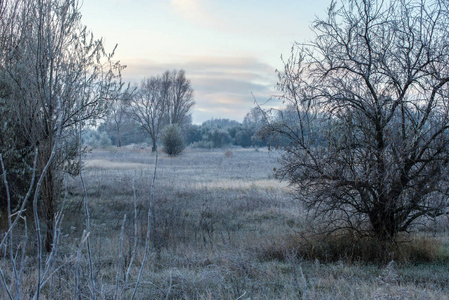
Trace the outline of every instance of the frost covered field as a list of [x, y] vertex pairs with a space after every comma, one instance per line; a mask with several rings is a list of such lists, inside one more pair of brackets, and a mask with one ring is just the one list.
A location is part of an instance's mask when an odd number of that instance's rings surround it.
[[[424, 231], [406, 237], [422, 256], [419, 262], [414, 261], [419, 255], [403, 256], [403, 261], [384, 263], [365, 263], [342, 252], [339, 259], [335, 247], [327, 248], [316, 240], [305, 241], [302, 237], [313, 224], [308, 223], [304, 210], [286, 183], [273, 178], [273, 169], [278, 167], [277, 159], [280, 153], [250, 149], [208, 150], [188, 149], [182, 155], [172, 158], [160, 152], [156, 178], [149, 255], [142, 273], [136, 298], [147, 299], [448, 299], [449, 291], [448, 242], [445, 224], [437, 224], [434, 230], [424, 227]], [[105, 298], [112, 298], [118, 286], [124, 299], [129, 298], [133, 292], [145, 251], [148, 212], [155, 157], [148, 149], [117, 149], [100, 151], [96, 149], [85, 158], [84, 178], [86, 183], [91, 225], [92, 257], [97, 294]], [[69, 180], [64, 222], [62, 226], [61, 252], [70, 252], [78, 247], [85, 224], [83, 205], [83, 193], [79, 178]], [[72, 295], [73, 270], [62, 268], [55, 276], [55, 284], [62, 285], [53, 292], [58, 294], [55, 298]], [[82, 249], [80, 278], [85, 278], [81, 287], [86, 295], [90, 294], [86, 251]], [[135, 228], [137, 228], [137, 248], [134, 252]], [[307, 243], [318, 250], [309, 250]], [[130, 260], [132, 265], [126, 278]], [[126, 220], [122, 228], [125, 213]]]

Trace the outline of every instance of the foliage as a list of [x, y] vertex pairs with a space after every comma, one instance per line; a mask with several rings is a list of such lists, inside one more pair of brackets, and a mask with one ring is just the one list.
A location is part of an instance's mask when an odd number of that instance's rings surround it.
[[176, 156], [180, 154], [181, 154], [185, 147], [182, 135], [181, 134], [180, 129], [178, 125], [170, 125], [165, 128], [163, 133], [162, 136], [162, 144], [164, 148], [164, 152], [171, 156]]
[[201, 141], [203, 137], [202, 127], [200, 125], [192, 124], [186, 127], [184, 135], [185, 135], [185, 141], [187, 145], [188, 145]]
[[145, 143], [150, 144], [151, 141], [146, 132], [135, 122], [131, 119], [128, 119], [121, 125], [120, 130], [112, 123], [107, 120], [103, 123], [99, 125], [97, 131], [101, 134], [105, 134], [111, 141], [113, 146], [120, 147], [132, 144], [138, 144]]
[[[245, 117], [242, 123], [228, 119], [213, 119], [206, 121], [201, 125], [191, 124], [190, 115], [186, 117], [186, 122], [180, 126], [180, 130], [186, 145], [190, 145], [195, 148], [214, 148], [225, 147], [231, 144], [236, 146], [245, 147], [262, 147], [267, 146], [267, 141], [263, 140], [259, 134], [259, 130], [265, 122], [264, 117], [259, 108], [254, 108]], [[111, 109], [111, 113], [101, 125], [97, 128], [101, 132], [105, 132], [111, 140], [112, 144], [119, 146], [134, 144], [148, 142], [148, 130], [143, 129], [148, 125], [144, 125], [134, 117], [136, 107], [132, 108], [131, 102], [123, 101], [116, 101]], [[160, 125], [163, 128], [167, 126], [164, 120]], [[140, 97], [135, 94], [134, 97]]]
[[230, 135], [228, 131], [224, 129], [216, 128], [210, 130], [206, 133], [207, 137], [206, 139], [212, 142], [214, 148], [222, 148], [231, 144], [232, 140]]
[[284, 64], [284, 69], [279, 72], [278, 88], [282, 93], [281, 99], [286, 103], [288, 112], [265, 113], [270, 122], [266, 127], [266, 134], [285, 140], [282, 147], [286, 152], [278, 176], [289, 180], [308, 209], [325, 218], [336, 227], [350, 228], [374, 234], [381, 241], [394, 240], [398, 232], [406, 231], [413, 224], [425, 217], [435, 217], [447, 214], [448, 203], [449, 125], [449, 65], [449, 10], [447, 1], [357, 1], [347, 0], [339, 7], [333, 2], [325, 19], [317, 19], [313, 26], [317, 37], [308, 45], [297, 44], [292, 50], [292, 55]]
[[83, 144], [93, 148], [106, 148], [112, 145], [112, 142], [105, 132], [98, 132], [100, 131], [90, 129], [84, 132], [82, 137], [83, 141]]
[[254, 108], [246, 116], [243, 123], [227, 119], [212, 119], [204, 122], [200, 125], [193, 125], [188, 127], [186, 131], [186, 142], [194, 147], [201, 148], [221, 148], [232, 144], [233, 145], [244, 147], [262, 147], [267, 145], [266, 142], [261, 139], [258, 132], [264, 123], [263, 114], [258, 112], [261, 110], [258, 108]]

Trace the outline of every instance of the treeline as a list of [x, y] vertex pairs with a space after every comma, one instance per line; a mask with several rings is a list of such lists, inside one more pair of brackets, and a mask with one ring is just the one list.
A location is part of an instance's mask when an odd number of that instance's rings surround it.
[[[190, 115], [178, 126], [185, 145], [196, 148], [219, 148], [231, 146], [250, 147], [262, 147], [267, 146], [267, 142], [260, 136], [259, 131], [265, 123], [265, 119], [262, 112], [259, 108], [254, 108], [245, 115], [243, 122], [227, 119], [211, 119], [199, 125], [192, 124]], [[117, 117], [114, 112], [119, 110], [113, 110], [106, 120], [98, 128], [88, 130], [83, 134], [84, 142], [89, 146], [95, 148], [105, 148], [111, 146], [119, 147], [134, 144], [152, 144], [153, 140], [146, 130], [132, 116], [130, 111], [133, 107], [124, 105], [120, 109], [121, 119], [121, 125], [117, 127]]]

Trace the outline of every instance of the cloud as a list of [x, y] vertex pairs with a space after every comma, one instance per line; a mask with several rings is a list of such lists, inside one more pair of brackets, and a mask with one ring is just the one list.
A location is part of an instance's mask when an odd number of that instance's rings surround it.
[[178, 15], [187, 20], [201, 26], [210, 27], [216, 27], [221, 26], [222, 22], [221, 18], [214, 13], [218, 8], [214, 6], [214, 1], [196, 0], [171, 0], [170, 2], [171, 6]]
[[137, 83], [143, 78], [160, 74], [167, 70], [178, 69], [184, 69], [193, 87], [196, 104], [193, 110], [193, 123], [201, 123], [211, 118], [227, 118], [241, 121], [254, 105], [253, 94], [259, 102], [264, 102], [274, 94], [274, 86], [276, 82], [276, 76], [273, 67], [250, 57], [211, 57], [181, 57], [172, 59], [170, 63], [163, 63], [147, 60], [127, 60], [129, 66], [124, 72], [124, 78]]

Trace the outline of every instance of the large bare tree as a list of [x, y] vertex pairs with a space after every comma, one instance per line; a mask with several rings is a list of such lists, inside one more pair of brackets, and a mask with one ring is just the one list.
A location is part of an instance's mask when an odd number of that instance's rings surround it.
[[24, 138], [29, 149], [39, 147], [38, 169], [42, 170], [49, 159], [55, 141], [59, 115], [61, 119], [61, 142], [54, 160], [42, 184], [41, 201], [42, 211], [45, 215], [47, 235], [46, 246], [47, 250], [51, 250], [54, 217], [61, 171], [76, 172], [79, 147], [79, 140], [76, 132], [80, 126], [87, 125], [106, 113], [108, 100], [117, 98], [121, 89], [120, 74], [122, 67], [112, 61], [112, 54], [106, 53], [101, 40], [96, 39], [82, 24], [78, 1], [68, 0], [43, 0], [23, 1], [2, 2], [5, 10], [2, 14], [2, 24], [7, 24], [7, 30], [2, 31], [1, 67], [2, 81], [8, 87], [9, 93], [2, 99], [13, 117], [8, 120], [17, 129], [12, 133]]
[[449, 9], [447, 0], [397, 0], [385, 1], [365, 0], [332, 2], [325, 19], [317, 19], [314, 23], [315, 39], [307, 44], [296, 44], [279, 75], [278, 87], [287, 108], [273, 115], [267, 128], [270, 134], [281, 137], [282, 146], [286, 151], [278, 175], [289, 180], [308, 209], [330, 219], [334, 225], [373, 233], [381, 241], [393, 240], [399, 232], [405, 231], [418, 220], [427, 217], [435, 217], [448, 214], [449, 108]]

